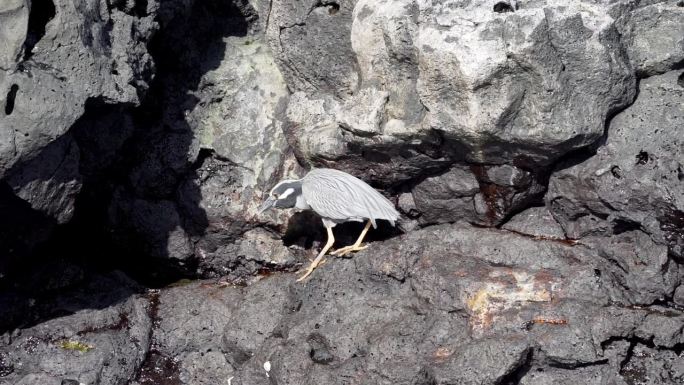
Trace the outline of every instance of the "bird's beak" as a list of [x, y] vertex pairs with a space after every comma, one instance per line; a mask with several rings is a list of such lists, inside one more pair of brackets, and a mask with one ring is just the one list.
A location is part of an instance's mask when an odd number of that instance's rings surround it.
[[270, 196], [260, 205], [259, 210], [259, 214], [261, 214], [265, 211], [271, 208], [275, 205], [276, 201], [276, 199]]

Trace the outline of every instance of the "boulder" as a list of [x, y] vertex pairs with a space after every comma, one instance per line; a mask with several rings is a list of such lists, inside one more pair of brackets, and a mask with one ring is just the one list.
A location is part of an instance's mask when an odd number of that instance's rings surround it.
[[646, 77], [663, 73], [674, 70], [684, 62], [684, 5], [678, 1], [670, 0], [651, 4], [647, 3], [622, 17], [617, 24], [632, 65], [639, 76]]
[[[152, 325], [150, 301], [145, 297], [134, 293], [142, 288], [124, 276], [118, 273], [85, 278], [83, 286], [62, 288], [62, 294], [57, 290], [47, 291], [40, 300], [23, 298], [22, 293], [14, 293], [14, 298], [32, 301], [23, 317], [24, 327], [4, 334], [0, 347], [0, 384], [62, 384], [79, 383], [124, 384], [134, 379], [148, 352]], [[16, 306], [2, 306], [7, 316]], [[39, 316], [37, 325], [32, 315]]]
[[[219, 381], [243, 384], [293, 383], [302, 384], [343, 384], [350, 376], [360, 383], [397, 384], [438, 384], [562, 383], [571, 377], [591, 383], [622, 383], [638, 372], [661, 377], [665, 383], [676, 383], [683, 376], [676, 360], [684, 338], [680, 325], [684, 322], [682, 310], [664, 301], [653, 304], [654, 290], [666, 291], [664, 283], [654, 281], [658, 274], [641, 272], [617, 250], [611, 257], [596, 251], [597, 245], [573, 242], [460, 223], [430, 226], [389, 240], [374, 242], [351, 258], [330, 258], [303, 283], [295, 282], [297, 275], [281, 272], [264, 275], [245, 286], [221, 280], [195, 281], [182, 280], [142, 297], [134, 295], [115, 302], [100, 289], [117, 284], [121, 295], [135, 286], [120, 276], [90, 278], [71, 272], [71, 282], [101, 282], [83, 289], [92, 304], [106, 305], [101, 311], [83, 307], [81, 289], [67, 289], [68, 304], [77, 312], [4, 334], [0, 346], [0, 384], [41, 380], [56, 383], [57, 379], [92, 382], [90, 375], [99, 369], [110, 383], [157, 384], [162, 383], [207, 384]], [[49, 341], [58, 337], [75, 343], [68, 345], [85, 351], [63, 353]], [[24, 346], [35, 346], [51, 359], [29, 359]], [[33, 335], [47, 340], [29, 345]], [[58, 362], [45, 370], [45, 363]]]
[[[20, 217], [33, 218], [35, 225], [23, 228], [21, 235], [9, 230], [0, 244], [5, 264], [13, 256], [24, 257], [49, 237], [55, 225], [65, 224], [73, 218], [77, 199], [84, 183], [84, 173], [90, 175], [112, 161], [114, 156], [130, 133], [130, 126], [93, 121], [93, 116], [104, 121], [118, 123], [122, 120], [111, 112], [138, 105], [148, 89], [153, 74], [154, 64], [147, 48], [157, 25], [154, 20], [157, 4], [153, 2], [103, 2], [91, 0], [77, 2], [60, 0], [31, 1], [11, 0], [0, 5], [0, 104], [3, 108], [0, 126], [0, 182], [10, 188], [14, 197], [3, 197], [2, 205], [14, 206], [13, 213], [22, 212], [16, 216], [2, 216], [3, 227], [16, 228]], [[76, 132], [91, 123], [90, 142]], [[92, 140], [96, 133], [104, 134], [99, 141]], [[25, 202], [26, 206], [17, 204], [15, 198]]]
[[677, 82], [683, 72], [679, 70], [641, 80], [639, 96], [633, 105], [613, 118], [610, 123], [605, 142], [597, 151], [595, 155], [583, 161], [571, 160], [560, 165], [551, 177], [546, 202], [552, 213], [561, 225], [569, 238], [578, 239], [588, 236], [602, 236], [619, 235], [626, 232], [637, 231], [647, 234], [655, 244], [666, 246], [671, 254], [680, 258], [684, 255], [684, 191], [681, 187], [681, 182], [684, 177], [684, 145], [681, 138], [681, 128], [684, 124], [681, 101], [684, 94], [684, 88]]
[[532, 207], [514, 216], [501, 227], [504, 229], [519, 233], [526, 234], [541, 238], [560, 239], [565, 239], [565, 235], [561, 226], [556, 221], [546, 207]]
[[[136, 120], [135, 153], [141, 154], [130, 163], [126, 183], [115, 182], [116, 192], [110, 203], [109, 225], [121, 238], [120, 244], [142, 247], [155, 257], [189, 271], [197, 260], [197, 272], [207, 277], [244, 264], [233, 253], [234, 242], [244, 233], [257, 226], [286, 221], [287, 214], [275, 211], [257, 217], [257, 209], [263, 197], [276, 181], [286, 176], [297, 177], [302, 171], [287, 144], [281, 122], [275, 118], [288, 94], [286, 84], [272, 56], [261, 31], [263, 20], [257, 18], [260, 5], [246, 2], [179, 2], [167, 2], [159, 9], [161, 32], [166, 37], [154, 53], [161, 58], [156, 93], [149, 103], [152, 111], [146, 119]], [[197, 23], [205, 26], [195, 30]]]
[[[630, 104], [635, 94], [635, 78], [618, 33], [617, 19], [628, 10], [614, 5], [581, 1], [559, 4], [517, 3], [506, 8], [486, 1], [423, 3], [405, 0], [359, 1], [346, 2], [281, 2], [272, 9], [266, 34], [287, 82], [294, 92], [285, 115], [289, 141], [302, 162], [317, 165], [335, 165], [387, 186], [422, 176], [441, 164], [467, 160], [471, 163], [521, 165], [540, 169], [569, 152], [595, 142], [603, 134], [605, 121], [612, 113]], [[322, 78], [321, 67], [328, 69]]]
[[99, 99], [112, 103], [139, 104], [141, 95], [146, 91], [152, 74], [153, 62], [145, 47], [156, 28], [154, 17], [155, 2], [151, 2], [138, 13], [130, 12], [120, 5], [101, 6], [97, 0], [76, 3], [61, 0], [31, 1], [12, 1], [0, 10], [3, 20], [3, 34], [9, 39], [3, 39], [2, 68], [0, 75], [0, 104], [5, 106], [0, 152], [0, 177], [4, 176], [19, 163], [32, 159], [48, 144], [66, 133], [78, 118], [83, 114], [86, 102], [90, 99]]

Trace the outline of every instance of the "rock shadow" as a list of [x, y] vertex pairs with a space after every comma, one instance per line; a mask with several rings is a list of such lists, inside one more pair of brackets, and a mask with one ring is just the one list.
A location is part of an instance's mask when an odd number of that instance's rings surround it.
[[197, 1], [176, 1], [162, 2], [158, 11], [159, 32], [151, 41], [149, 49], [157, 66], [156, 77], [143, 104], [132, 112], [135, 132], [126, 149], [128, 165], [126, 175], [115, 187], [108, 213], [108, 219], [114, 241], [136, 255], [135, 259], [150, 264], [136, 270], [134, 277], [149, 285], [161, 286], [194, 274], [196, 263], [193, 245], [204, 236], [210, 222], [201, 205], [202, 197], [198, 169], [204, 165], [207, 154], [200, 150], [196, 129], [186, 118], [188, 112], [193, 110], [201, 101], [194, 93], [200, 88], [203, 75], [219, 66], [224, 57], [226, 45], [223, 39], [228, 36], [245, 36], [249, 31], [253, 9], [243, 2]]
[[[285, 233], [282, 238], [284, 245], [289, 246], [295, 245], [307, 249], [315, 247], [322, 247], [327, 240], [327, 234], [320, 217], [310, 210], [298, 212], [291, 216], [288, 221]], [[335, 242], [332, 248], [338, 248], [352, 244], [356, 241], [364, 227], [365, 223], [357, 222], [349, 222], [336, 225], [333, 229], [333, 233], [335, 237]], [[377, 228], [371, 228], [363, 240], [365, 244], [382, 241], [395, 237], [403, 233], [397, 226], [392, 227], [389, 222], [382, 220], [377, 220]]]
[[[156, 74], [149, 88], [139, 87], [142, 104], [137, 107], [127, 104], [114, 104], [103, 98], [89, 99], [83, 115], [64, 136], [49, 145], [31, 161], [15, 166], [16, 171], [37, 159], [36, 172], [26, 176], [23, 182], [51, 180], [58, 184], [76, 179], [82, 184], [75, 201], [72, 218], [60, 226], [55, 219], [16, 196], [9, 184], [0, 180], [0, 207], [4, 214], [0, 221], [0, 248], [0, 306], [3, 310], [0, 333], [18, 327], [28, 327], [49, 318], [61, 316], [89, 308], [97, 309], [110, 306], [150, 287], [160, 287], [192, 275], [194, 254], [193, 244], [206, 232], [210, 222], [200, 204], [202, 198], [196, 170], [203, 165], [204, 158], [199, 152], [197, 136], [184, 113], [193, 109], [200, 101], [194, 95], [204, 74], [220, 65], [225, 51], [224, 36], [246, 36], [255, 15], [247, 2], [195, 1], [162, 1], [157, 12], [159, 31], [147, 47], [156, 64]], [[76, 172], [59, 181], [61, 164], [44, 155], [66, 147], [76, 151]], [[173, 253], [186, 246], [184, 260]], [[68, 298], [77, 298], [66, 306], [59, 305]], [[174, 235], [183, 234], [184, 244]]]

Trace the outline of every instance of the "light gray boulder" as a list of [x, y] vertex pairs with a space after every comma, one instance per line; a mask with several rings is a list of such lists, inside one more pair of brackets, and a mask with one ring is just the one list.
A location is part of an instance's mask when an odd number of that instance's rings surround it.
[[672, 0], [647, 4], [628, 13], [619, 20], [618, 26], [630, 60], [638, 75], [644, 77], [660, 74], [674, 69], [684, 63], [684, 5], [679, 1]]
[[[393, 183], [415, 177], [427, 167], [465, 159], [475, 163], [512, 164], [516, 162], [544, 166], [566, 153], [592, 143], [602, 135], [606, 119], [615, 111], [629, 104], [635, 95], [635, 79], [616, 26], [616, 20], [626, 10], [608, 4], [582, 1], [555, 3], [519, 3], [515, 8], [500, 8], [486, 1], [425, 3], [406, 0], [340, 2], [339, 11], [328, 13], [321, 11], [338, 7], [324, 3], [289, 5], [287, 1], [273, 8], [267, 32], [276, 59], [294, 93], [285, 115], [290, 128], [290, 142], [303, 161], [318, 165], [333, 164], [366, 175], [382, 184]], [[324, 64], [337, 80], [326, 82], [316, 75]], [[370, 160], [377, 164], [371, 169], [358, 164]]]
[[0, 70], [5, 71], [13, 68], [19, 56], [28, 30], [29, 2], [26, 0], [9, 0], [4, 2], [0, 7]]

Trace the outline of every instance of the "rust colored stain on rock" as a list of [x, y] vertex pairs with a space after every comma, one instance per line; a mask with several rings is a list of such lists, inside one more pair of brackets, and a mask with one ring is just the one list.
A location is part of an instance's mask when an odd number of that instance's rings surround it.
[[487, 208], [485, 215], [488, 226], [494, 226], [503, 216], [507, 208], [502, 206], [506, 206], [506, 189], [502, 187], [490, 182], [486, 170], [486, 166], [482, 165], [471, 165], [470, 169], [477, 180], [484, 200]]

